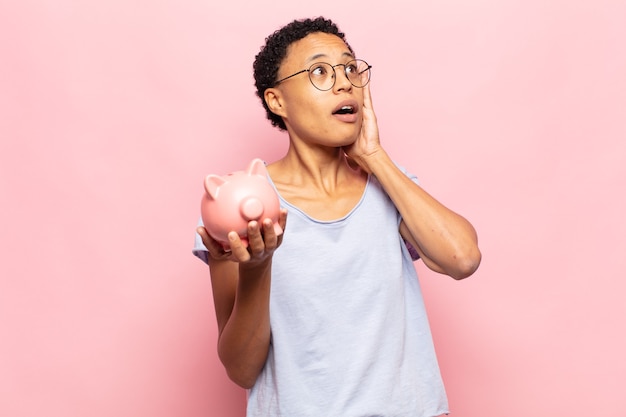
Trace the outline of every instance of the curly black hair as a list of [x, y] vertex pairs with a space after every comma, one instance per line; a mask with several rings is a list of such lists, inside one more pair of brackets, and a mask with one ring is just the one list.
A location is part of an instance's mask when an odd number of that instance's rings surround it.
[[335, 35], [344, 41], [352, 53], [352, 49], [346, 41], [345, 34], [341, 32], [336, 24], [330, 20], [322, 17], [311, 19], [295, 20], [276, 31], [265, 39], [265, 44], [260, 51], [255, 57], [253, 68], [256, 90], [256, 94], [260, 99], [266, 111], [267, 118], [271, 121], [272, 125], [277, 127], [281, 130], [286, 130], [286, 125], [281, 117], [271, 112], [264, 98], [265, 90], [274, 86], [277, 80], [277, 76], [280, 65], [287, 55], [287, 50], [290, 45], [312, 33], [320, 32]]

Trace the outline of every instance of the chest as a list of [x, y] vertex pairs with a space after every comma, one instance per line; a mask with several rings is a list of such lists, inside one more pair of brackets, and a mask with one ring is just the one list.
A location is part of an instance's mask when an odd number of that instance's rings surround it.
[[308, 216], [314, 219], [322, 221], [331, 221], [343, 218], [353, 211], [362, 199], [365, 191], [366, 183], [354, 183], [343, 187], [338, 187], [332, 190], [309, 189], [287, 184], [282, 184], [277, 187], [282, 199]]

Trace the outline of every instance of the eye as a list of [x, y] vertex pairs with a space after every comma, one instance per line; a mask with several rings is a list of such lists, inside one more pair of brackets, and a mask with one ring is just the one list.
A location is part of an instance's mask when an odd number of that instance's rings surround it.
[[328, 73], [329, 72], [328, 67], [326, 64], [321, 63], [319, 64], [314, 64], [310, 69], [310, 73], [312, 76], [319, 77], [325, 77]]
[[356, 64], [357, 63], [350, 63], [345, 65], [345, 72], [348, 74], [358, 74], [358, 70]]

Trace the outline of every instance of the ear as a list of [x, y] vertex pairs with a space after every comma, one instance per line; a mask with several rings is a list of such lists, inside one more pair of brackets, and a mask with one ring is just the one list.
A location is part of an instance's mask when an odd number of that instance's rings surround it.
[[205, 177], [204, 186], [207, 193], [212, 199], [216, 199], [218, 192], [219, 187], [226, 182], [222, 177], [212, 174]]
[[265, 177], [267, 176], [267, 170], [264, 162], [260, 159], [256, 158], [250, 163], [246, 171], [247, 175], [259, 175]]
[[271, 112], [281, 117], [285, 117], [286, 111], [280, 90], [276, 88], [267, 88], [264, 93], [264, 99], [269, 108]]

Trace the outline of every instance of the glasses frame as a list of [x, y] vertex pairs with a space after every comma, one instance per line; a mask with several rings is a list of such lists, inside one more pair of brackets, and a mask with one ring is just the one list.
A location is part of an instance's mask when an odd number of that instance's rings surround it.
[[[366, 68], [358, 74], [371, 70], [372, 66], [365, 61], [361, 59], [353, 59], [344, 64], [339, 64], [333, 65], [329, 63], [325, 62], [316, 62], [307, 68], [292, 74], [279, 80], [274, 83], [274, 87], [280, 83], [286, 80], [303, 73], [307, 72], [309, 80], [313, 86], [317, 89], [321, 91], [327, 91], [331, 90], [334, 86], [336, 82], [337, 78], [335, 68], [339, 66], [343, 66], [344, 70], [344, 74], [349, 82], [356, 88], [364, 88], [369, 82], [371, 78], [371, 74], [369, 75], [366, 83], [361, 86], [355, 85], [350, 79], [346, 71], [349, 64], [355, 62], [361, 62], [365, 64]], [[319, 64], [323, 64], [327, 65], [331, 67], [333, 71], [333, 81], [331, 86], [326, 89], [322, 89], [315, 85], [310, 75], [313, 68]]]

